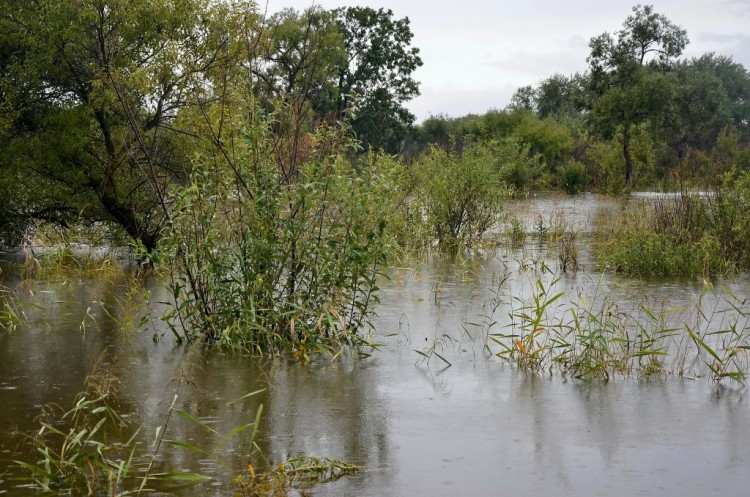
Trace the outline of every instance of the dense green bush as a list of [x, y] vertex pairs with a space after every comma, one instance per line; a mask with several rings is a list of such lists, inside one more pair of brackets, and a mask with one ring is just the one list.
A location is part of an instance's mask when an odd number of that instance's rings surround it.
[[482, 242], [489, 229], [497, 222], [505, 200], [510, 192], [504, 180], [510, 170], [522, 170], [517, 147], [511, 150], [507, 146], [493, 142], [468, 144], [462, 154], [433, 147], [412, 167], [417, 184], [415, 200], [412, 209], [421, 214], [421, 221], [426, 224], [429, 237], [437, 241], [440, 246], [451, 251], [455, 251], [476, 246]]
[[558, 183], [567, 193], [572, 194], [580, 193], [586, 190], [587, 186], [587, 179], [585, 165], [573, 160], [560, 169], [559, 174]]
[[641, 275], [663, 275], [733, 273], [750, 267], [750, 239], [747, 235], [750, 229], [750, 174], [733, 172], [725, 175], [720, 181], [720, 186], [704, 195], [684, 192], [677, 197], [657, 199], [625, 214], [617, 220], [616, 226], [602, 234], [599, 251], [604, 259], [618, 270]]
[[[377, 290], [376, 278], [389, 250], [384, 227], [394, 202], [388, 197], [396, 190], [388, 174], [395, 163], [370, 156], [355, 164], [348, 159], [354, 145], [346, 136], [346, 131], [338, 126], [325, 127], [286, 144], [272, 133], [277, 122], [273, 116], [252, 124], [236, 123], [231, 147], [196, 158], [190, 184], [174, 192], [171, 225], [161, 244], [160, 266], [171, 271], [174, 304], [170, 316], [174, 334], [189, 341], [201, 337], [232, 349], [254, 352], [292, 350], [305, 357], [312, 351], [336, 352], [344, 345], [363, 345], [366, 341], [362, 334]], [[295, 144], [294, 161], [289, 162], [289, 143]]]

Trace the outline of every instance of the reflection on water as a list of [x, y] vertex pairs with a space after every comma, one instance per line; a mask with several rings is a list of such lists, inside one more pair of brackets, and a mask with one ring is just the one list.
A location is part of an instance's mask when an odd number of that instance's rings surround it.
[[[536, 279], [546, 277], [541, 261], [548, 258], [548, 248], [533, 244], [516, 250], [502, 249], [495, 256], [453, 263], [437, 259], [423, 260], [417, 269], [394, 269], [383, 287], [373, 338], [386, 346], [366, 359], [339, 358], [335, 363], [322, 358], [304, 366], [292, 361], [223, 356], [200, 344], [190, 347], [177, 346], [157, 318], [141, 333], [123, 332], [123, 281], [87, 281], [27, 286], [7, 278], [4, 283], [18, 290], [32, 326], [0, 337], [0, 448], [6, 461], [0, 471], [0, 491], [13, 495], [32, 494], [14, 486], [17, 472], [9, 462], [17, 443], [12, 431], [30, 431], [43, 403], [71, 404], [93, 362], [105, 351], [114, 358], [125, 408], [142, 426], [142, 443], [148, 447], [158, 426], [163, 424], [176, 391], [179, 406], [213, 429], [213, 433], [177, 416], [170, 421], [168, 437], [218, 452], [232, 472], [198, 454], [165, 447], [159, 471], [198, 471], [215, 476], [215, 481], [195, 487], [161, 489], [170, 495], [231, 495], [231, 476], [246, 467], [251, 442], [247, 433], [222, 445], [222, 435], [253, 420], [261, 404], [265, 410], [259, 445], [269, 461], [276, 462], [300, 453], [333, 457], [366, 467], [366, 472], [311, 489], [312, 495], [513, 496], [667, 496], [746, 495], [750, 482], [750, 408], [746, 388], [716, 386], [706, 379], [619, 379], [605, 384], [567, 381], [556, 375], [526, 375], [486, 353], [480, 324], [491, 309], [492, 298], [529, 297]], [[655, 307], [689, 309], [703, 289], [703, 280], [642, 280], [595, 274], [596, 263], [586, 263], [582, 272], [561, 276], [554, 289], [589, 299], [608, 294], [627, 313], [645, 304]], [[595, 210], [613, 208], [611, 200], [588, 197], [537, 199], [518, 206], [535, 215], [542, 201], [587, 220]], [[416, 353], [435, 342], [451, 367], [433, 357], [429, 362]], [[716, 287], [726, 285], [738, 295], [747, 295], [748, 279], [713, 282]], [[154, 303], [165, 298], [159, 285], [151, 281]], [[493, 319], [507, 322], [508, 307], [501, 307]], [[692, 319], [695, 315], [674, 313], [675, 319]]]

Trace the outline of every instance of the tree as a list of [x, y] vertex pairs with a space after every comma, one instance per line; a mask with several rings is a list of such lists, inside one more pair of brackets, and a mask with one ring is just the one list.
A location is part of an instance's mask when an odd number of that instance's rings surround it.
[[360, 7], [348, 7], [329, 11], [313, 8], [300, 12], [293, 9], [287, 9], [270, 17], [264, 26], [265, 35], [260, 64], [254, 69], [262, 94], [267, 101], [280, 97], [295, 107], [297, 116], [311, 111], [310, 120], [348, 120], [358, 139], [368, 148], [398, 152], [411, 124], [415, 118], [402, 104], [419, 95], [418, 84], [411, 75], [422, 64], [418, 49], [410, 46], [413, 37], [408, 18], [394, 19], [393, 11]]
[[633, 9], [633, 14], [627, 17], [616, 39], [608, 33], [592, 38], [589, 44], [591, 52], [587, 60], [590, 66], [590, 87], [598, 96], [592, 107], [594, 121], [605, 134], [612, 135], [617, 128], [622, 128], [623, 155], [625, 162], [625, 185], [631, 187], [633, 181], [634, 165], [630, 148], [631, 128], [647, 121], [656, 125], [669, 119], [671, 98], [674, 94], [672, 82], [666, 72], [688, 43], [687, 32], [670, 21], [663, 15], [655, 13], [652, 6], [637, 5]]
[[750, 142], [750, 72], [740, 63], [733, 61], [731, 57], [708, 53], [698, 58], [694, 58], [683, 64], [703, 73], [708, 73], [717, 79], [726, 96], [725, 106], [734, 127], [743, 137], [746, 143]]
[[85, 0], [22, 2], [3, 0], [0, 31], [14, 35], [11, 55], [4, 54], [1, 88], [17, 83], [23, 91], [4, 95], [7, 105], [14, 109], [12, 121], [6, 128], [8, 141], [1, 153], [14, 176], [24, 178], [14, 182], [9, 193], [19, 206], [5, 222], [20, 224], [33, 217], [64, 223], [78, 220], [114, 222], [148, 249], [153, 249], [168, 218], [167, 192], [171, 185], [185, 178], [190, 168], [191, 145], [198, 141], [192, 130], [178, 126], [178, 115], [187, 108], [219, 98], [228, 70], [239, 65], [236, 59], [244, 42], [242, 35], [256, 16], [249, 3], [217, 3], [206, 0]]
[[335, 99], [335, 86], [331, 76], [332, 70], [345, 62], [344, 44], [332, 13], [316, 6], [301, 12], [289, 8], [282, 10], [266, 20], [262, 29], [266, 34], [265, 46], [259, 57], [260, 63], [253, 67], [253, 73], [258, 78], [260, 95], [268, 102], [280, 97], [293, 95], [301, 97], [315, 107], [330, 108], [329, 100]]
[[536, 111], [537, 91], [532, 85], [527, 85], [518, 88], [511, 97], [510, 103], [507, 108], [510, 110], [522, 109]]
[[721, 131], [732, 125], [732, 121], [727, 94], [723, 87], [721, 80], [711, 71], [702, 70], [689, 63], [683, 63], [677, 65], [674, 72], [677, 87], [674, 102], [674, 116], [672, 129], [666, 138], [670, 147], [679, 160], [683, 159], [691, 148], [706, 151], [713, 147]]
[[363, 7], [348, 7], [333, 10], [343, 40], [346, 56], [345, 62], [338, 67], [335, 75], [337, 87], [336, 116], [344, 116], [353, 106], [354, 110], [351, 124], [359, 139], [369, 148], [382, 149], [388, 152], [397, 152], [409, 126], [414, 122], [415, 118], [402, 104], [419, 95], [419, 84], [411, 75], [422, 63], [418, 48], [410, 46], [413, 36], [408, 18], [394, 19], [393, 11]]
[[586, 82], [583, 76], [576, 74], [571, 77], [567, 77], [559, 73], [553, 75], [539, 83], [536, 93], [536, 107], [539, 117], [544, 118], [551, 116], [579, 116], [584, 108], [586, 98], [584, 86]]

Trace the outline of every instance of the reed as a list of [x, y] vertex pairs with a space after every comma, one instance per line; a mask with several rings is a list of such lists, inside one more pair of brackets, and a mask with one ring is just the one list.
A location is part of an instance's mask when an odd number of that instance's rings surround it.
[[14, 332], [23, 327], [28, 320], [23, 307], [22, 303], [14, 291], [0, 284], [0, 330], [8, 332]]
[[[211, 460], [228, 474], [237, 474], [236, 469], [223, 459], [224, 447], [240, 439], [247, 452], [247, 468], [232, 479], [240, 495], [251, 497], [294, 495], [294, 488], [331, 481], [361, 471], [359, 467], [334, 459], [309, 455], [297, 455], [274, 465], [267, 461], [257, 442], [263, 411], [262, 403], [256, 410], [251, 422], [234, 427], [226, 433], [219, 433], [210, 426], [178, 406], [184, 388], [192, 384], [189, 369], [182, 369], [173, 383], [172, 400], [149, 445], [142, 442], [141, 430], [120, 413], [125, 407], [118, 399], [119, 382], [114, 371], [114, 364], [103, 354], [96, 362], [85, 381], [85, 387], [67, 410], [55, 405], [45, 405], [38, 419], [39, 428], [23, 437], [25, 450], [18, 453], [15, 463], [28, 472], [26, 487], [57, 494], [122, 496], [153, 494], [158, 486], [171, 483], [183, 485], [205, 482], [215, 478], [195, 471], [177, 470], [156, 470], [163, 467], [162, 454], [165, 447], [198, 455], [204, 460]], [[187, 441], [169, 437], [173, 431], [184, 432], [208, 430], [217, 441], [210, 447], [201, 447]], [[247, 394], [232, 402], [244, 400], [264, 391], [258, 390]], [[188, 428], [178, 427], [177, 423], [186, 423]]]
[[[593, 295], [585, 296], [580, 292], [572, 299], [564, 291], [553, 291], [561, 279], [540, 277], [534, 283], [530, 298], [501, 296], [502, 289], [489, 306], [492, 311], [484, 316], [485, 350], [525, 371], [557, 373], [581, 380], [608, 380], [614, 377], [631, 377], [646, 378], [662, 375], [699, 377], [706, 376], [717, 382], [728, 380], [743, 384], [750, 369], [750, 311], [747, 302], [725, 288], [716, 290], [708, 283], [699, 298], [687, 308], [654, 308], [644, 305], [624, 310], [613, 295], [601, 292], [599, 285]], [[508, 307], [509, 320], [504, 326], [498, 321], [497, 314]]]
[[136, 432], [132, 432], [128, 423], [117, 411], [117, 393], [118, 383], [103, 355], [95, 364], [85, 383], [85, 390], [78, 395], [71, 408], [64, 409], [56, 405], [46, 405], [38, 419], [39, 429], [25, 438], [31, 450], [27, 460], [16, 460], [17, 464], [29, 471], [29, 485], [45, 492], [67, 492], [75, 494], [92, 494], [121, 495], [125, 480], [129, 477], [136, 448], [134, 441]]

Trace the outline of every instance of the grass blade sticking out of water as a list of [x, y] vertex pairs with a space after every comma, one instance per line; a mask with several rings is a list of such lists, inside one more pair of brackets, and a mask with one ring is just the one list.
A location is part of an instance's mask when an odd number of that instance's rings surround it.
[[214, 429], [202, 422], [186, 412], [179, 409], [174, 409], [175, 413], [194, 424], [214, 434], [218, 434]]
[[14, 332], [21, 328], [28, 320], [23, 309], [22, 303], [15, 292], [0, 284], [0, 329], [9, 332]]
[[452, 365], [446, 358], [441, 355], [436, 351], [434, 351], [434, 355], [435, 355], [440, 359], [449, 367], [453, 366]]

